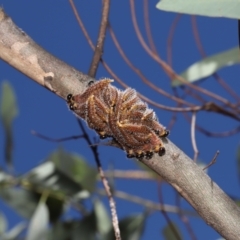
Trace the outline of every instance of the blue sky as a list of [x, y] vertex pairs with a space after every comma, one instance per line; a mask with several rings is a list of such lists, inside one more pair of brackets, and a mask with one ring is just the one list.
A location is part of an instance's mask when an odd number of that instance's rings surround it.
[[[0, 81], [7, 80], [13, 85], [16, 94], [19, 110], [19, 114], [14, 123], [14, 166], [17, 174], [23, 174], [39, 164], [55, 149], [61, 146], [68, 151], [80, 153], [88, 162], [94, 166], [94, 160], [89, 147], [83, 140], [74, 141], [58, 144], [37, 138], [29, 133], [33, 130], [50, 137], [57, 138], [80, 134], [75, 117], [68, 109], [64, 101], [26, 77], [2, 61], [0, 61]], [[57, 1], [16, 1], [0, 0], [0, 4], [17, 25], [40, 45], [52, 54], [81, 71], [87, 74], [93, 54], [76, 21], [68, 1], [61, 0]], [[130, 12], [129, 1], [111, 1], [110, 22], [120, 43], [130, 59], [145, 75], [148, 79], [166, 91], [172, 92], [169, 79], [157, 63], [153, 61], [140, 45], [133, 28]], [[205, 163], [209, 163], [218, 149], [220, 154], [215, 165], [210, 168], [209, 173], [210, 177], [228, 194], [239, 197], [236, 157], [236, 152], [239, 141], [238, 134], [227, 138], [210, 138], [197, 131], [196, 138], [201, 160]], [[237, 21], [231, 19], [198, 17], [197, 20], [202, 43], [208, 56], [234, 47], [238, 45]], [[191, 64], [201, 59], [194, 40], [191, 23], [190, 16], [183, 15], [176, 29], [173, 41], [173, 68], [177, 73], [181, 73]], [[107, 34], [103, 56], [105, 60], [119, 77], [130, 86], [155, 101], [170, 106], [175, 106], [175, 103], [151, 90], [127, 67], [114, 46], [109, 34]], [[154, 40], [161, 57], [166, 61], [167, 51], [167, 39], [172, 22], [177, 15], [173, 13], [161, 12], [155, 8], [157, 1], [150, 1], [149, 12]], [[84, 23], [92, 39], [96, 42], [101, 14], [101, 1], [79, 1], [77, 7]], [[130, 180], [116, 180], [117, 189], [158, 202], [158, 191], [156, 183]], [[170, 139], [188, 155], [193, 158], [193, 150], [190, 135], [190, 125], [182, 114], [178, 114], [177, 120], [171, 131]], [[126, 170], [136, 169], [136, 161], [127, 159], [124, 153], [118, 149], [101, 146], [99, 147], [102, 164], [106, 170], [111, 164], [116, 169]], [[211, 113], [199, 112], [197, 116], [197, 123], [210, 131], [217, 132], [227, 131], [239, 125], [236, 121], [221, 115]], [[149, 219], [142, 239], [156, 238], [161, 239], [161, 230], [166, 223], [160, 212], [155, 212]], [[198, 239], [217, 239], [219, 235], [199, 218], [188, 218]], [[222, 78], [238, 93], [239, 88], [235, 79], [239, 74], [239, 66], [233, 66], [219, 72]], [[141, 212], [144, 207], [133, 204], [117, 199], [117, 210], [121, 218], [131, 213]], [[234, 100], [216, 82], [213, 78], [209, 78], [199, 84], [204, 87], [232, 101]], [[0, 208], [7, 216], [10, 228], [21, 220], [4, 203], [0, 202]], [[175, 191], [165, 184], [162, 190], [165, 204], [175, 204]], [[168, 126], [173, 113], [154, 108], [162, 124]], [[136, 1], [136, 11], [139, 24], [145, 38], [142, 1]], [[169, 214], [172, 220], [178, 223], [185, 239], [189, 239], [186, 229], [177, 216]], [[104, 68], [100, 65], [96, 78], [111, 77]], [[0, 125], [0, 146], [3, 146], [3, 129]], [[3, 153], [0, 149], [1, 168], [5, 166]], [[88, 131], [91, 136], [95, 136], [94, 131]], [[183, 206], [190, 208], [185, 202]], [[116, 82], [115, 86], [120, 87]]]

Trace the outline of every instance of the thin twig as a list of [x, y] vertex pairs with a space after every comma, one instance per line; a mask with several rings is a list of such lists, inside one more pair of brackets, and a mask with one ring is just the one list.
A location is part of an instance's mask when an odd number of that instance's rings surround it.
[[[240, 132], [240, 125], [230, 130], [225, 131], [221, 132], [215, 132], [209, 131], [197, 124], [196, 125], [196, 129], [201, 132], [207, 136], [212, 137], [226, 137], [231, 136], [235, 134]], [[191, 119], [189, 115], [189, 114], [186, 113], [188, 112], [183, 112], [183, 115], [188, 122], [191, 123]]]
[[69, 137], [61, 138], [54, 138], [48, 137], [37, 132], [32, 130], [31, 133], [32, 135], [33, 133], [33, 135], [48, 141], [55, 142], [61, 142], [65, 141], [74, 140], [85, 137], [82, 135], [74, 135]]
[[147, 180], [156, 181], [156, 179], [161, 180], [163, 180], [159, 176], [153, 173], [148, 171], [138, 170], [107, 170], [109, 171], [104, 171], [106, 177], [111, 178], [129, 179], [134, 180]]
[[[199, 111], [203, 109], [199, 106], [194, 107], [196, 108], [178, 108], [168, 107], [166, 106], [155, 102], [140, 94], [139, 95], [142, 99], [156, 107], [166, 110], [171, 111], [177, 112], [175, 111], [181, 112], [186, 111]], [[75, 14], [79, 24], [86, 38], [92, 49], [94, 49], [94, 46], [82, 22], [80, 17], [79, 16], [75, 10]], [[125, 87], [129, 87], [124, 83], [123, 83], [111, 69], [102, 59], [102, 63], [103, 65], [106, 69], [113, 77], [116, 80], [123, 86]]]
[[[194, 109], [190, 108], [180, 108], [168, 107], [166, 106], [155, 102], [140, 94], [138, 94], [143, 100], [156, 107], [162, 109], [169, 111], [176, 111], [180, 112], [184, 111], [188, 112], [189, 111], [199, 111], [201, 110], [201, 106], [196, 106]], [[92, 50], [94, 51], [95, 48], [87, 31], [76, 9], [72, 0], [69, 0], [71, 4], [72, 9], [73, 7], [74, 14], [83, 33]], [[100, 60], [104, 67], [115, 80], [120, 83], [123, 87], [127, 88], [129, 86], [123, 82], [112, 70], [108, 65], [103, 59], [100, 59]]]
[[112, 39], [119, 53], [130, 68], [141, 78], [143, 82], [157, 92], [161, 94], [166, 97], [167, 97], [176, 102], [184, 104], [188, 106], [194, 106], [194, 105], [188, 102], [174, 96], [168, 93], [162, 89], [158, 87], [146, 78], [141, 71], [141, 70], [134, 66], [134, 65], [128, 58], [122, 48], [118, 41], [114, 32], [110, 24], [109, 25], [109, 32]]
[[[98, 66], [102, 55], [103, 51], [104, 42], [106, 33], [108, 20], [110, 5], [110, 0], [104, 0], [103, 2], [102, 17], [99, 32], [98, 38], [92, 61], [90, 68], [88, 72], [88, 76], [95, 77]], [[116, 240], [121, 240], [121, 236], [120, 231], [118, 218], [115, 201], [114, 200], [108, 181], [105, 176], [101, 164], [100, 159], [97, 163], [98, 169], [99, 174], [101, 178], [108, 197], [111, 211], [113, 228], [114, 230]]]
[[[88, 74], [89, 76], [94, 77], [95, 77], [98, 66], [99, 63], [101, 59], [104, 42], [106, 31], [108, 20], [109, 11], [110, 5], [110, 0], [103, 0], [102, 18], [100, 26], [99, 34], [97, 42], [96, 48], [94, 47], [90, 38], [83, 24], [77, 11], [73, 1], [69, 0], [72, 8], [73, 8], [74, 13], [82, 30], [84, 29], [84, 34], [88, 41], [91, 47], [94, 51], [94, 55], [92, 61]], [[113, 228], [114, 230], [116, 240], [121, 240], [121, 238], [119, 226], [117, 213], [116, 209], [116, 205], [112, 195], [110, 187], [102, 169], [101, 163], [99, 157], [98, 151], [97, 149], [97, 145], [92, 145], [92, 144], [80, 120], [78, 118], [78, 121], [79, 125], [83, 132], [89, 145], [90, 145], [94, 155], [98, 170], [100, 176], [106, 192], [109, 199], [109, 203], [111, 211]]]
[[211, 166], [216, 163], [216, 160], [220, 152], [219, 153], [219, 149], [215, 154], [213, 158], [209, 164], [203, 168], [203, 171], [210, 167]]
[[[189, 107], [185, 108], [181, 108], [169, 107], [155, 102], [151, 100], [143, 95], [138, 93], [139, 97], [140, 97], [145, 101], [150, 104], [161, 109], [167, 110], [168, 111], [172, 111], [177, 112], [175, 111], [181, 112], [185, 112], [200, 111], [204, 109], [204, 106], [194, 106], [193, 108]], [[68, 0], [72, 2], [72, 6], [74, 10], [75, 9], [74, 13], [76, 17], [80, 27], [84, 34], [92, 50], [96, 49], [95, 48], [81, 19], [75, 8], [74, 3], [71, 1], [73, 0]], [[129, 86], [123, 82], [112, 70], [108, 65], [103, 59], [100, 59], [104, 67], [114, 79], [120, 83], [123, 87], [127, 88]]]
[[148, 7], [149, 3], [148, 0], [144, 0], [143, 3], [144, 20], [145, 28], [149, 44], [150, 48], [153, 52], [157, 54], [157, 50], [155, 45], [154, 42], [151, 31], [151, 28], [149, 18], [149, 12]]
[[173, 21], [173, 23], [171, 25], [169, 33], [167, 40], [167, 62], [172, 68], [172, 46], [173, 38], [175, 31], [176, 28], [179, 21], [182, 16], [182, 14], [177, 14], [177, 15]]
[[97, 43], [94, 51], [94, 55], [91, 62], [90, 69], [88, 73], [89, 76], [94, 77], [95, 77], [100, 60], [102, 56], [104, 43], [107, 28], [108, 20], [110, 5], [110, 0], [104, 0], [103, 2], [102, 17], [99, 31]]
[[[178, 207], [166, 204], [163, 205], [134, 195], [121, 191], [117, 190], [114, 191], [114, 196], [121, 199], [135, 203], [143, 206], [146, 208], [157, 211], [162, 211], [163, 207], [167, 212], [172, 213], [179, 213], [180, 211], [189, 216], [194, 217], [200, 217], [195, 211], [189, 210], [179, 209]], [[98, 190], [98, 193], [102, 195], [106, 195], [105, 191], [103, 190]]]
[[82, 137], [83, 135], [83, 137], [91, 148], [92, 152], [93, 152], [94, 158], [97, 164], [97, 167], [101, 166], [100, 159], [99, 160], [99, 155], [97, 147], [97, 145], [92, 145], [92, 143], [89, 137], [89, 136], [86, 131], [84, 127], [83, 128], [82, 120], [78, 118], [76, 118], [79, 126], [81, 130], [83, 133]]
[[228, 137], [236, 134], [240, 132], [240, 126], [237, 126], [237, 127], [227, 131], [221, 132], [213, 132], [209, 131], [198, 125], [196, 125], [196, 129], [200, 131], [207, 136], [212, 137]]
[[104, 188], [109, 199], [109, 203], [111, 211], [113, 228], [115, 233], [116, 240], [121, 240], [120, 230], [119, 227], [117, 214], [116, 209], [116, 205], [112, 195], [110, 187], [102, 169], [101, 163], [99, 157], [98, 151], [97, 149], [97, 145], [91, 145], [91, 141], [82, 124], [80, 119], [77, 119], [80, 127], [83, 132], [84, 137], [88, 143], [91, 147], [98, 170], [98, 172], [101, 178]]
[[[177, 120], [178, 112], [174, 112], [172, 115], [171, 120], [169, 122], [167, 129], [171, 130], [172, 129], [174, 125]], [[186, 96], [179, 97], [177, 90], [178, 89], [172, 88], [173, 92], [174, 95], [179, 98], [184, 99], [185, 97]], [[181, 107], [183, 105], [179, 103], [178, 102], [177, 107]]]
[[195, 129], [196, 131], [196, 112], [194, 112], [192, 113], [191, 128], [191, 140], [194, 152], [194, 157], [193, 159], [195, 163], [197, 160], [197, 158], [199, 153], [196, 142]]
[[75, 5], [73, 1], [74, 0], [69, 0], [69, 2], [73, 11], [77, 21], [87, 41], [92, 50], [96, 49], [95, 48], [95, 47], [92, 41], [91, 40], [90, 36], [89, 36], [87, 31], [78, 13]]
[[145, 50], [163, 69], [170, 78], [172, 81], [172, 79], [176, 79], [182, 83], [200, 92], [225, 104], [230, 107], [234, 106], [226, 99], [216, 94], [198, 86], [191, 83], [187, 81], [183, 78], [174, 72], [174, 70], [164, 61], [159, 57], [159, 54], [155, 55], [147, 45], [143, 38], [137, 23], [135, 11], [135, 5], [134, 0], [130, 0], [130, 5], [132, 20], [135, 31], [138, 38], [142, 46]]
[[[182, 16], [182, 14], [177, 14], [177, 15], [174, 20], [172, 24], [171, 25], [169, 33], [167, 40], [167, 62], [172, 68], [172, 44], [174, 35], [177, 25], [180, 20], [180, 19]], [[195, 99], [200, 100], [200, 101], [203, 105], [206, 101], [202, 101], [202, 99], [198, 94], [191, 92], [194, 90], [189, 88], [184, 88], [184, 91], [188, 97], [189, 96], [192, 95]], [[176, 111], [173, 115], [173, 116], [169, 125], [172, 126], [176, 120]], [[178, 95], [177, 90], [176, 88], [172, 88], [175, 97], [181, 98]], [[178, 108], [179, 107], [182, 105], [178, 104]], [[181, 99], [183, 98], [182, 96]]]
[[185, 94], [187, 97], [191, 97], [195, 100], [196, 100], [202, 104], [206, 103], [206, 101], [199, 93], [194, 90], [193, 89], [184, 87], [183, 89], [184, 89]]

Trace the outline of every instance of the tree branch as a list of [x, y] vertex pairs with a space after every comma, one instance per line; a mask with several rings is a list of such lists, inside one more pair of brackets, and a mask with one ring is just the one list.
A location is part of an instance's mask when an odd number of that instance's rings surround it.
[[[210, 225], [218, 232], [227, 239], [239, 239], [240, 233], [240, 211], [236, 204], [206, 175], [202, 169], [198, 166], [187, 156], [169, 140], [167, 139], [165, 143], [166, 153], [162, 158], [156, 155], [150, 160], [142, 160], [142, 162], [157, 173], [177, 190], [196, 210], [209, 226]], [[3, 10], [0, 10], [0, 57], [5, 61], [21, 72], [59, 96], [65, 99], [68, 93], [79, 94], [85, 90], [89, 82], [93, 79], [71, 67], [48, 53], [37, 44], [14, 24], [10, 18], [6, 16]]]
[[96, 75], [97, 70], [103, 51], [104, 42], [106, 34], [108, 20], [110, 5], [110, 0], [105, 0], [104, 2], [103, 0], [103, 5], [102, 14], [101, 23], [99, 31], [97, 43], [95, 49], [94, 54], [88, 74], [93, 77]]
[[89, 82], [96, 80], [78, 71], [74, 68], [63, 62], [47, 52], [37, 44], [25, 33], [15, 25], [11, 19], [5, 13], [1, 8], [0, 10], [0, 58], [27, 76], [52, 92], [65, 99], [69, 93], [78, 94], [84, 91], [87, 87]]

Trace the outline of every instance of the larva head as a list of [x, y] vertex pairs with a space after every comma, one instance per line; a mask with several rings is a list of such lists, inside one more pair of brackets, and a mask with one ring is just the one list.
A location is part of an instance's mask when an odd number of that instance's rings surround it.
[[76, 111], [76, 104], [74, 103], [70, 103], [69, 106], [70, 110], [74, 111], [75, 109]]
[[72, 94], [68, 94], [67, 97], [67, 101], [70, 102], [72, 100], [73, 96]]
[[158, 151], [159, 156], [163, 156], [164, 155], [166, 151], [164, 147], [160, 147], [159, 152]]
[[167, 137], [170, 133], [170, 131], [168, 130], [164, 130], [164, 134], [160, 137]]
[[153, 154], [153, 152], [152, 151], [148, 151], [147, 153], [146, 151], [146, 159], [148, 159], [148, 160], [152, 158]]

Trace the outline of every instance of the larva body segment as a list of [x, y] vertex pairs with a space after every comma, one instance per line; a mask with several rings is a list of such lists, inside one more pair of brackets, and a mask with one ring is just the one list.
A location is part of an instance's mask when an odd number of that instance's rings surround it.
[[166, 137], [169, 133], [158, 121], [155, 112], [148, 108], [147, 104], [140, 99], [134, 89], [128, 88], [123, 92], [110, 84], [113, 80], [106, 78], [92, 84], [89, 87], [84, 93], [73, 96], [70, 93], [67, 97], [67, 103], [69, 104], [69, 108], [74, 111], [76, 115], [84, 119], [87, 123], [89, 127], [97, 131], [101, 138], [112, 137], [127, 153], [127, 157], [134, 157], [141, 158], [145, 157], [148, 159], [152, 158], [153, 153], [157, 153], [161, 156], [166, 152], [160, 137]]
[[100, 95], [101, 95], [102, 100], [103, 100], [108, 107], [109, 109], [114, 106], [115, 106], [116, 103], [118, 98], [119, 92], [119, 90], [115, 87], [109, 84], [108, 87], [103, 90]]
[[89, 127], [95, 130], [103, 135], [108, 134], [110, 134], [110, 130], [108, 128], [108, 117], [107, 119], [108, 114], [108, 110], [104, 104], [98, 98], [93, 95], [91, 95], [88, 100], [87, 103], [87, 109], [88, 109], [87, 113], [85, 117], [86, 122], [87, 122]]

